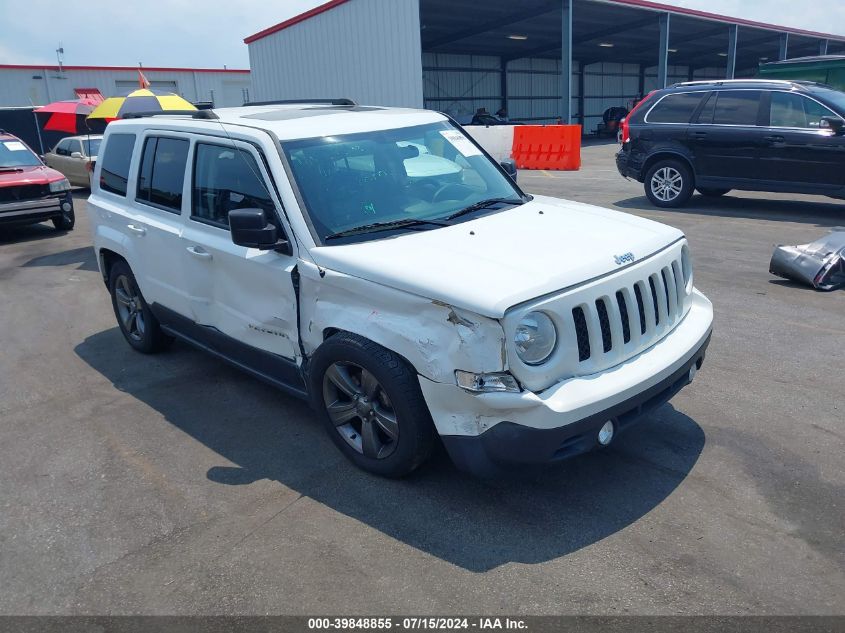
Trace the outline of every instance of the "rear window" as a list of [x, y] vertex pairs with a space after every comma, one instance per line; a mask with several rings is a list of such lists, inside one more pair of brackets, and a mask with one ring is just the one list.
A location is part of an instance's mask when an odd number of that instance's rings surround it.
[[[732, 125], [753, 126], [757, 124], [762, 91], [756, 90], [734, 90], [718, 92], [713, 115], [712, 123], [719, 125]], [[708, 121], [699, 120], [704, 124]]]
[[189, 144], [188, 140], [160, 137], [148, 137], [145, 142], [138, 176], [137, 199], [176, 213], [181, 212], [183, 189]]
[[682, 93], [670, 94], [661, 99], [651, 110], [647, 115], [645, 121], [648, 123], [689, 123], [692, 116], [701, 101], [702, 97], [707, 93], [699, 92], [694, 92], [690, 93]]
[[105, 191], [124, 196], [126, 196], [129, 171], [136, 136], [132, 134], [111, 134], [108, 139], [104, 156], [101, 161], [100, 188]]

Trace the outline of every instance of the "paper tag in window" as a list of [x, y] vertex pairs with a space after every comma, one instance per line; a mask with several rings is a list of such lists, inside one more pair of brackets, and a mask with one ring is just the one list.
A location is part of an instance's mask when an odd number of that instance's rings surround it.
[[6, 141], [2, 143], [8, 151], [28, 151], [25, 145], [19, 141]]
[[481, 151], [468, 139], [459, 131], [450, 130], [448, 131], [440, 131], [440, 134], [456, 148], [464, 157], [468, 157], [477, 155], [481, 155]]

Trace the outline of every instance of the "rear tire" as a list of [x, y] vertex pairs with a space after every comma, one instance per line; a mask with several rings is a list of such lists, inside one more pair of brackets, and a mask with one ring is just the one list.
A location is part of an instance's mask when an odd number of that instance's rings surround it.
[[167, 347], [173, 341], [161, 329], [159, 323], [148, 306], [142, 295], [129, 265], [124, 261], [118, 261], [112, 266], [109, 277], [109, 287], [114, 311], [120, 328], [127, 342], [137, 351], [148, 354], [159, 352]]
[[416, 469], [428, 459], [435, 444], [435, 429], [419, 386], [417, 374], [406, 361], [391, 351], [363, 337], [349, 333], [339, 333], [326, 340], [316, 351], [311, 360], [309, 384], [313, 404], [318, 411], [333, 442], [348, 459], [360, 468], [377, 475], [394, 478], [404, 476]]
[[730, 189], [724, 189], [702, 188], [697, 188], [697, 191], [702, 195], [708, 197], [720, 197], [730, 192]]
[[64, 212], [59, 216], [53, 218], [52, 222], [55, 228], [60, 231], [69, 231], [73, 230], [75, 223], [75, 214], [73, 208], [68, 212]]
[[683, 206], [690, 198], [694, 190], [694, 178], [689, 166], [678, 160], [669, 159], [659, 161], [649, 168], [644, 181], [644, 187], [646, 195], [652, 204], [661, 208], [677, 208]]

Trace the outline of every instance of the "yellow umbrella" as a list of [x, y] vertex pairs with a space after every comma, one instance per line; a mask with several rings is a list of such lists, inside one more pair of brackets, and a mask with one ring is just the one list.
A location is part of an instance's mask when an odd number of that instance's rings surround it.
[[178, 110], [196, 110], [195, 106], [176, 94], [149, 89], [139, 89], [121, 97], [111, 97], [106, 99], [93, 110], [86, 120], [90, 128], [104, 128], [108, 122], [121, 118], [130, 113], [169, 111]]

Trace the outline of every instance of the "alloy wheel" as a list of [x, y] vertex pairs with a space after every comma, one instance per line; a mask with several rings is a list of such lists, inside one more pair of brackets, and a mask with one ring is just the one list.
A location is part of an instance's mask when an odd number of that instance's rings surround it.
[[146, 325], [142, 309], [142, 301], [140, 293], [134, 283], [125, 275], [120, 275], [115, 281], [115, 295], [118, 314], [125, 331], [130, 338], [136, 341], [142, 341], [146, 330]]
[[666, 166], [656, 171], [653, 175], [650, 184], [651, 190], [655, 197], [664, 202], [670, 202], [676, 199], [680, 195], [684, 185], [683, 176], [676, 168]]
[[385, 459], [395, 451], [398, 444], [399, 427], [396, 413], [384, 389], [372, 373], [355, 363], [338, 361], [329, 366], [324, 375], [323, 382], [323, 399], [326, 410], [336, 430], [353, 449], [367, 457], [375, 459]]

